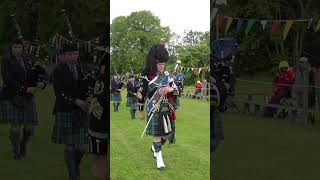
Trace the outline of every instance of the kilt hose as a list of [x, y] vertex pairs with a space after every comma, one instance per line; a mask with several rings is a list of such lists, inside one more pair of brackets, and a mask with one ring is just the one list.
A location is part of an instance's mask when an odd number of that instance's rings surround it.
[[[57, 112], [55, 116], [55, 121], [52, 134], [52, 142], [58, 144], [88, 144], [88, 121], [85, 124], [81, 127], [73, 127], [72, 118], [72, 113], [70, 112]], [[88, 116], [83, 118], [85, 118], [88, 120]]]

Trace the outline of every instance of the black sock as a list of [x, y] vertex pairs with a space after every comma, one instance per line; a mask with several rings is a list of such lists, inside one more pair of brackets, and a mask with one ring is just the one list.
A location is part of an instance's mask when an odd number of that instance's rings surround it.
[[77, 176], [76, 158], [76, 154], [74, 148], [70, 149], [66, 149], [65, 152], [65, 160], [68, 170], [69, 176], [71, 179], [75, 179]]
[[132, 120], [133, 119], [135, 119], [135, 110], [130, 110]]
[[20, 129], [15, 129], [11, 128], [9, 134], [9, 138], [11, 142], [13, 150], [13, 152], [15, 155], [19, 155], [20, 153], [20, 139], [21, 134], [19, 130]]
[[117, 110], [117, 103], [114, 102], [113, 105], [115, 113]]
[[24, 156], [26, 152], [26, 145], [30, 138], [33, 134], [33, 132], [34, 131], [30, 130], [24, 128], [23, 130], [23, 134], [20, 145], [20, 152], [22, 156]]
[[76, 165], [77, 175], [80, 176], [80, 167], [81, 161], [85, 153], [85, 152], [78, 150], [76, 150], [75, 153]]

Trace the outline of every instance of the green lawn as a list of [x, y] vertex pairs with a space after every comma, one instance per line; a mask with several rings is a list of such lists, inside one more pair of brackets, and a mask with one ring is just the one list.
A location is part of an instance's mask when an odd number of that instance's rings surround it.
[[129, 112], [129, 108], [125, 107], [126, 101], [124, 91], [122, 95], [123, 100], [118, 112], [114, 114], [112, 103], [110, 108], [111, 114], [111, 171], [111, 179], [116, 180], [146, 179], [147, 180], [154, 179], [173, 180], [171, 179], [184, 180], [208, 180], [210, 175], [209, 163], [210, 165], [209, 156], [209, 134], [210, 130], [209, 121], [210, 110], [209, 103], [201, 101], [181, 98], [181, 108], [177, 111], [176, 134], [177, 142], [173, 145], [165, 144], [163, 148], [163, 156], [166, 167], [166, 171], [159, 171], [156, 167], [156, 162], [151, 153], [150, 149], [152, 141], [152, 137], [146, 136], [140, 139], [141, 134], [146, 124], [146, 120], [135, 119], [131, 120]]
[[[45, 91], [39, 91], [36, 96], [36, 101], [39, 121], [39, 125], [35, 128], [35, 136], [31, 140], [28, 146], [27, 156], [25, 160], [17, 161], [14, 160], [11, 152], [11, 147], [8, 136], [9, 125], [0, 124], [0, 180], [18, 180], [22, 179], [27, 180], [64, 180], [68, 179], [66, 166], [64, 162], [64, 155], [63, 157], [64, 146], [51, 143], [51, 136], [54, 120], [52, 115], [52, 111], [54, 102], [54, 97], [52, 87], [48, 87]], [[90, 169], [90, 159], [92, 158], [88, 155], [83, 158], [81, 169], [81, 178], [84, 180], [91, 180], [95, 179], [91, 176]]]
[[[297, 180], [305, 179], [308, 180], [318, 180], [320, 176], [320, 172], [318, 168], [320, 165], [320, 125], [318, 119], [315, 125], [304, 126], [297, 124], [292, 124], [285, 120], [241, 115], [231, 112], [223, 114], [223, 122], [225, 139], [220, 148], [215, 154], [214, 163], [215, 180]], [[271, 86], [243, 83], [239, 82], [236, 89], [241, 92], [253, 92], [264, 93], [271, 90]], [[270, 82], [272, 78], [259, 77], [255, 77], [250, 80], [260, 80]]]

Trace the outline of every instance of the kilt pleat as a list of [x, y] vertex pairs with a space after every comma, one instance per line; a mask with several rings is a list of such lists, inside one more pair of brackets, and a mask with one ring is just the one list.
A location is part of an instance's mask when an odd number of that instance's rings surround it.
[[[172, 128], [169, 128], [169, 123], [167, 122], [171, 122], [171, 120], [167, 118], [169, 118], [169, 112], [156, 112], [151, 119], [149, 124], [146, 130], [146, 134], [154, 136], [162, 136], [170, 134], [172, 130]], [[149, 120], [150, 116], [148, 116], [147, 121]], [[165, 120], [163, 119], [164, 117], [165, 119]]]

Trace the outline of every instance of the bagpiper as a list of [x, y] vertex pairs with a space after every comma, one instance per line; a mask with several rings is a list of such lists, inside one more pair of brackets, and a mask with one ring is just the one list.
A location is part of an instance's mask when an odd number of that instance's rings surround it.
[[45, 82], [33, 82], [32, 71], [33, 65], [31, 61], [24, 56], [23, 51], [24, 47], [24, 43], [22, 39], [16, 39], [10, 47], [9, 53], [3, 58], [1, 67], [1, 71], [3, 82], [3, 92], [7, 98], [1, 102], [2, 110], [1, 119], [12, 124], [9, 133], [9, 138], [11, 142], [13, 151], [14, 159], [18, 160], [23, 159], [26, 155], [27, 143], [32, 135], [34, 134], [34, 127], [38, 125], [38, 121], [36, 107], [34, 99], [34, 94], [37, 89], [43, 89], [45, 86]]
[[80, 179], [80, 169], [79, 167], [83, 156], [87, 150], [88, 146], [88, 120], [87, 111], [89, 107], [89, 103], [84, 98], [81, 91], [79, 91], [80, 87], [80, 83], [84, 76], [82, 72], [81, 67], [78, 63], [79, 56], [78, 47], [74, 44], [64, 44], [61, 53], [64, 58], [64, 63], [60, 63], [55, 69], [53, 73], [53, 85], [55, 96], [55, 104], [53, 112], [55, 116], [55, 121], [52, 134], [52, 142], [56, 144], [64, 144], [65, 148], [64, 155], [69, 175], [69, 180], [76, 180]]
[[108, 132], [110, 132], [109, 125], [110, 120], [109, 115], [107, 110], [109, 109], [109, 105], [107, 97], [107, 77], [106, 73], [107, 61], [107, 56], [105, 55], [100, 64], [100, 71], [97, 79], [95, 84], [93, 97], [91, 101], [90, 108], [90, 117], [88, 135], [89, 133], [89, 152], [94, 155], [94, 159], [92, 167], [93, 174], [97, 179], [106, 180], [109, 175], [108, 167], [107, 166], [107, 162], [109, 151], [108, 152], [109, 147]]
[[134, 75], [130, 75], [128, 81], [127, 86], [126, 84], [127, 90], [127, 101], [126, 106], [129, 107], [130, 107], [130, 111], [131, 119], [135, 119], [135, 113], [137, 109], [138, 93], [137, 95], [138, 89], [138, 87], [136, 81], [135, 83], [135, 79]]
[[118, 75], [116, 74], [114, 74], [112, 79], [111, 82], [111, 99], [113, 102], [114, 112], [118, 112], [118, 109], [122, 100], [121, 95], [121, 90], [122, 86], [121, 82], [118, 78]]
[[140, 117], [143, 118], [144, 103], [147, 101], [147, 117], [146, 134], [153, 136], [153, 142], [151, 148], [153, 155], [156, 159], [157, 168], [164, 171], [165, 167], [162, 156], [162, 145], [166, 140], [172, 131], [171, 121], [176, 119], [175, 110], [179, 107], [178, 100], [178, 90], [172, 79], [167, 71], [165, 71], [165, 64], [169, 58], [169, 54], [164, 45], [160, 44], [155, 44], [157, 45], [152, 46], [147, 56], [146, 61], [146, 67], [141, 75], [146, 77], [143, 81], [143, 85], [142, 98], [139, 102], [139, 111], [141, 112]]

